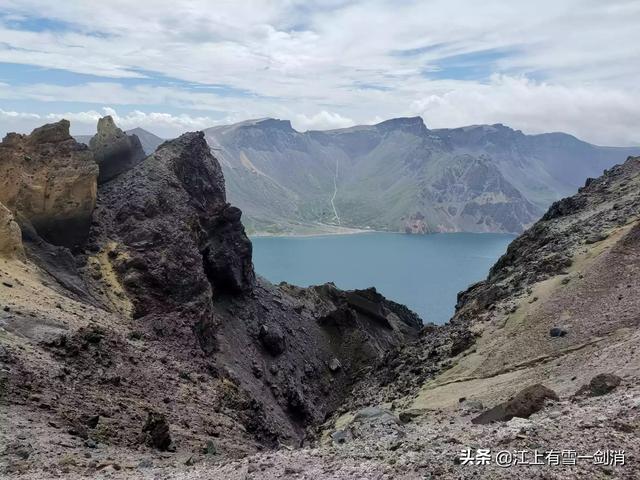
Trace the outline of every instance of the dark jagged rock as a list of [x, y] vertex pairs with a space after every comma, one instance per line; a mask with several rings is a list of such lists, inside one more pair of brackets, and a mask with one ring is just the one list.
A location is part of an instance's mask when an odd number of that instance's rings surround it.
[[321, 316], [320, 321], [328, 325], [350, 324], [356, 322], [358, 313], [362, 314], [376, 320], [382, 326], [390, 330], [398, 330], [406, 333], [415, 332], [422, 328], [422, 320], [413, 312], [404, 306], [385, 298], [373, 288], [360, 290], [344, 291], [339, 290], [331, 283], [311, 288], [323, 298], [330, 300], [332, 308]]
[[107, 238], [116, 241], [119, 246], [113, 254], [113, 264], [123, 283], [134, 299], [135, 314], [139, 317], [153, 313], [165, 315], [189, 303], [199, 306], [204, 317], [211, 311], [212, 297], [231, 292], [236, 293], [251, 290], [255, 280], [251, 259], [251, 245], [242, 228], [239, 211], [226, 203], [223, 178], [219, 165], [211, 155], [201, 133], [188, 133], [171, 142], [166, 143], [139, 165], [115, 178], [101, 189], [94, 231], [97, 239]]
[[[487, 280], [478, 283], [460, 294], [456, 312], [457, 317], [471, 317], [509, 295], [513, 296], [532, 284], [563, 272], [571, 265], [571, 254], [580, 244], [603, 240], [607, 237], [606, 230], [623, 225], [640, 216], [640, 198], [633, 195], [626, 186], [627, 181], [640, 175], [640, 157], [629, 157], [625, 163], [607, 170], [602, 177], [592, 180], [575, 195], [556, 202], [540, 220], [511, 243], [506, 252], [490, 270]], [[620, 204], [624, 204], [625, 208], [616, 208]]]
[[558, 401], [559, 399], [556, 393], [552, 390], [540, 384], [536, 384], [526, 388], [507, 401], [498, 405], [471, 420], [473, 424], [487, 424], [496, 421], [507, 421], [514, 417], [527, 418], [534, 413], [542, 409], [545, 403], [548, 399]]
[[96, 183], [98, 168], [89, 149], [75, 141], [69, 134], [69, 121], [63, 120], [35, 129], [30, 135], [8, 134], [0, 145], [0, 200], [16, 217], [28, 220], [42, 238], [53, 244], [73, 248], [83, 245], [89, 231], [91, 217], [96, 201]]
[[542, 218], [542, 220], [548, 220], [572, 214], [584, 207], [586, 201], [584, 197], [567, 197], [553, 203], [549, 209]]
[[111, 116], [106, 116], [98, 120], [97, 131], [95, 136], [90, 139], [89, 146], [93, 152], [99, 167], [99, 172], [98, 183], [104, 183], [129, 170], [142, 161], [146, 156], [140, 141], [136, 135], [128, 135], [116, 126]]
[[[252, 248], [242, 226], [240, 210], [227, 204], [221, 167], [212, 155], [201, 133], [188, 133], [159, 147], [156, 152], [134, 167], [101, 186], [90, 242], [95, 245], [96, 257], [107, 260], [117, 278], [113, 288], [121, 288], [133, 305], [133, 317], [158, 341], [176, 344], [190, 352], [198, 344], [201, 354], [215, 365], [216, 376], [224, 377], [236, 389], [231, 406], [247, 429], [261, 441], [272, 444], [278, 439], [300, 439], [307, 425], [322, 423], [328, 413], [338, 407], [361, 369], [379, 361], [387, 350], [416, 336], [421, 320], [405, 307], [385, 299], [373, 289], [343, 293], [332, 285], [303, 289], [286, 285], [275, 287], [255, 277], [251, 258]], [[340, 375], [330, 372], [326, 366], [335, 358], [342, 366]], [[274, 395], [264, 395], [268, 388]]]

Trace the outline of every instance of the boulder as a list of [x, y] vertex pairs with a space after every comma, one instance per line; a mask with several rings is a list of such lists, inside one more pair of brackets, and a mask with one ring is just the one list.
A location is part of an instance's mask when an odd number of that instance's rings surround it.
[[534, 413], [542, 409], [547, 399], [555, 400], [559, 400], [557, 394], [552, 390], [540, 384], [535, 384], [522, 390], [511, 399], [496, 406], [471, 420], [473, 424], [486, 424], [498, 421], [507, 421], [515, 417], [527, 418]]
[[261, 343], [264, 347], [271, 355], [276, 356], [284, 352], [285, 348], [285, 340], [283, 332], [276, 326], [261, 325], [259, 333], [259, 338]]
[[417, 408], [412, 408], [405, 410], [401, 411], [398, 416], [399, 420], [404, 424], [409, 423], [413, 421], [418, 418], [426, 416], [429, 412], [429, 409]]
[[399, 420], [391, 411], [377, 407], [365, 407], [355, 413], [353, 420], [353, 422], [382, 423], [400, 424]]
[[80, 247], [85, 241], [90, 228], [91, 218], [96, 202], [98, 168], [89, 149], [72, 138], [69, 133], [69, 121], [63, 120], [35, 129], [30, 135], [8, 134], [0, 144], [0, 200], [16, 217], [21, 225], [23, 221], [30, 223], [40, 236], [49, 243], [70, 248]]
[[609, 393], [612, 391], [621, 383], [622, 379], [618, 376], [614, 374], [608, 373], [605, 373], [594, 376], [589, 384], [589, 390], [591, 396], [601, 396]]
[[554, 327], [550, 329], [549, 334], [552, 337], [562, 337], [566, 336], [568, 332], [564, 329], [559, 327]]
[[330, 361], [328, 366], [330, 371], [334, 373], [338, 372], [342, 367], [341, 363], [338, 359], [334, 357]]
[[99, 167], [98, 183], [102, 184], [129, 170], [142, 161], [146, 156], [140, 141], [136, 135], [128, 135], [123, 131], [117, 127], [111, 116], [106, 116], [98, 120], [97, 133], [89, 142], [89, 147], [93, 152]]
[[484, 404], [479, 400], [469, 399], [463, 398], [459, 400], [459, 407], [462, 411], [470, 413], [480, 412], [484, 410]]
[[586, 237], [585, 242], [587, 244], [592, 244], [597, 243], [604, 240], [608, 238], [608, 236], [606, 233], [598, 232], [599, 233], [594, 233]]
[[4, 205], [0, 203], [0, 256], [7, 258], [24, 258], [24, 253], [20, 227], [15, 221], [12, 214]]
[[170, 428], [165, 416], [159, 413], [153, 412], [149, 412], [146, 422], [142, 429], [145, 439], [145, 443], [149, 446], [164, 451], [168, 450], [171, 444]]

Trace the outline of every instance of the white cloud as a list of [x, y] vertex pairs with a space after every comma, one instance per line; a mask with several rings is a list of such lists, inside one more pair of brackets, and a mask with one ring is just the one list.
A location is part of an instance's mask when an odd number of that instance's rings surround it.
[[119, 115], [116, 109], [106, 107], [99, 111], [93, 110], [87, 111], [43, 114], [0, 110], [0, 132], [5, 133], [11, 132], [28, 133], [44, 123], [56, 122], [63, 118], [71, 121], [71, 134], [91, 134], [95, 132], [98, 119], [106, 115], [111, 115], [118, 126], [126, 130], [137, 127], [145, 128], [163, 138], [172, 138], [183, 132], [204, 129], [219, 122], [205, 116], [195, 117], [184, 114], [176, 115], [160, 112], [153, 112], [147, 113], [139, 111], [134, 111], [124, 115]]
[[568, 87], [532, 81], [524, 77], [512, 77], [495, 74], [488, 85], [470, 85], [463, 89], [455, 89], [442, 94], [430, 94], [414, 101], [411, 108], [417, 114], [422, 115], [429, 127], [436, 128], [485, 123], [502, 123], [522, 130], [526, 133], [540, 133], [554, 131], [563, 131], [598, 144], [609, 145], [640, 145], [640, 96], [631, 92], [599, 87]]
[[327, 112], [326, 109], [312, 116], [308, 116], [303, 114], [298, 114], [292, 122], [294, 127], [301, 131], [312, 130], [324, 130], [348, 127], [354, 125], [354, 121], [348, 118], [346, 118], [336, 113]]
[[[58, 101], [79, 102], [79, 111], [99, 110], [106, 104], [128, 111], [139, 110], [140, 121], [155, 122], [162, 128], [189, 128], [210, 117], [215, 122], [269, 116], [289, 119], [300, 129], [343, 126], [376, 118], [425, 113], [427, 125], [475, 123], [497, 121], [532, 131], [561, 128], [599, 143], [636, 143], [640, 140], [631, 125], [640, 96], [637, 75], [640, 64], [637, 35], [640, 18], [640, 2], [632, 0], [541, 0], [537, 2], [492, 0], [371, 1], [268, 0], [173, 1], [163, 0], [130, 2], [122, 0], [105, 2], [29, 0], [3, 0], [0, 18], [0, 61], [64, 70], [101, 77], [95, 81], [51, 82], [45, 69], [40, 80], [31, 84], [6, 80], [0, 71], [0, 100], [22, 101], [49, 103]], [[476, 53], [485, 75], [446, 70], [449, 56]], [[26, 28], [19, 23], [24, 19], [47, 18], [46, 29]], [[186, 120], [175, 122], [177, 109], [189, 110]], [[204, 89], [190, 83], [231, 87], [226, 90]], [[151, 113], [171, 110], [171, 122]], [[180, 80], [173, 84], [157, 78]]]

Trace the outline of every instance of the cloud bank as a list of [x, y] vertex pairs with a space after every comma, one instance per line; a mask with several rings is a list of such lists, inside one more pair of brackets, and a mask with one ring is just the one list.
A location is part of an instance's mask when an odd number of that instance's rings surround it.
[[422, 115], [429, 127], [501, 122], [530, 133], [561, 129], [595, 143], [627, 145], [640, 143], [639, 121], [640, 89], [636, 74], [640, 68], [640, 51], [637, 47], [637, 26], [640, 22], [640, 2], [629, 0], [578, 0], [523, 2], [454, 0], [410, 1], [283, 0], [279, 1], [189, 1], [87, 2], [81, 1], [3, 0], [0, 26], [0, 131], [30, 129], [43, 119], [65, 116], [78, 123], [75, 130], [89, 131], [93, 117], [114, 108], [124, 126], [142, 126], [164, 136], [174, 136], [185, 130], [264, 116], [287, 118], [300, 130], [335, 128], [403, 115]]

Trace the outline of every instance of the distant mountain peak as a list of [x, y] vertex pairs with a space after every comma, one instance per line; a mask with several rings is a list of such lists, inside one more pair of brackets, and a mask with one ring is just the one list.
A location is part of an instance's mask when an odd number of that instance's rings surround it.
[[231, 129], [244, 128], [250, 128], [255, 127], [265, 129], [272, 129], [294, 131], [290, 121], [286, 120], [269, 117], [262, 117], [264, 118], [251, 119], [228, 125], [224, 125], [213, 127], [207, 130]]
[[292, 126], [291, 122], [288, 120], [284, 120], [272, 118], [265, 118], [255, 122], [255, 126], [258, 126], [262, 128], [274, 129], [286, 131], [295, 131]]
[[386, 130], [401, 130], [411, 132], [418, 134], [426, 133], [428, 130], [423, 120], [419, 115], [414, 117], [402, 117], [390, 119], [382, 122], [375, 125], [376, 128]]

